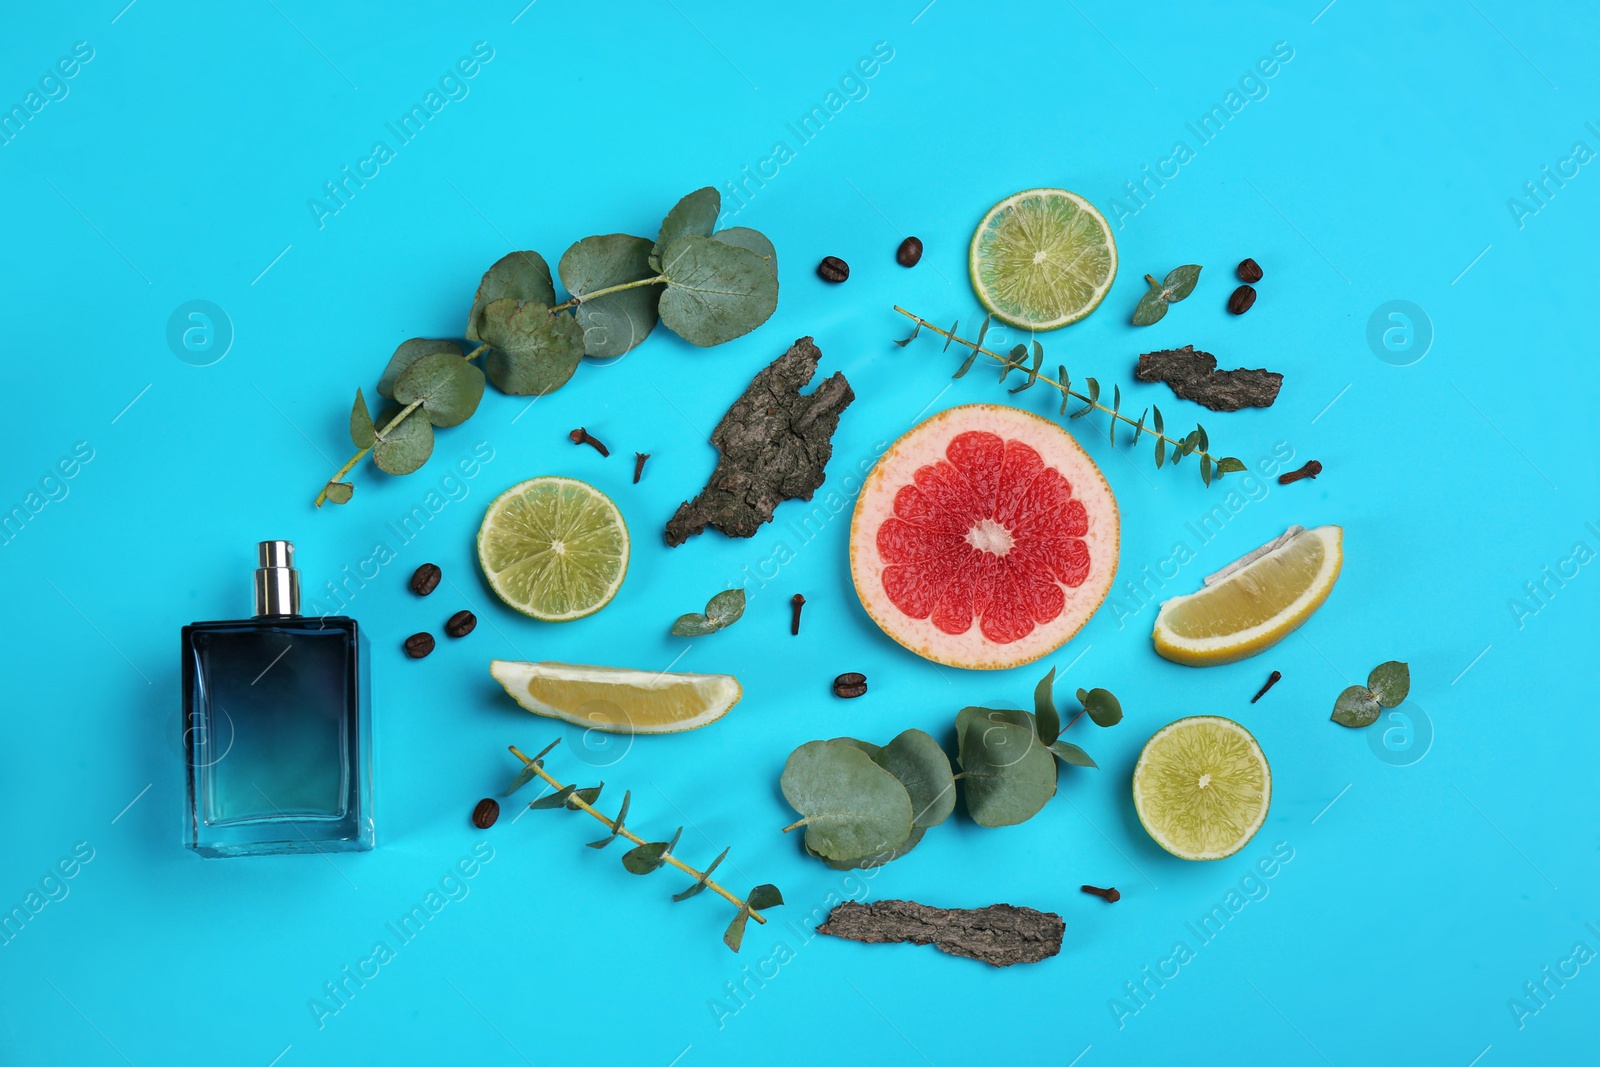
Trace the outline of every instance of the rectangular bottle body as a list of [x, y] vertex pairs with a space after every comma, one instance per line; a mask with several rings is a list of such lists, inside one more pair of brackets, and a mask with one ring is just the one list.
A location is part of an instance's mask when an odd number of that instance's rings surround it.
[[375, 837], [371, 806], [371, 731], [365, 638], [353, 618], [283, 616], [193, 624], [182, 629], [183, 730], [188, 767], [187, 846], [208, 857], [372, 849]]

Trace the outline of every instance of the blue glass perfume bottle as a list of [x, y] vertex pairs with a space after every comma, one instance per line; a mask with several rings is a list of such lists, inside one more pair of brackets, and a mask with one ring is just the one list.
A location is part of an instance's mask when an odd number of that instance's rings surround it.
[[276, 540], [258, 544], [259, 567], [255, 572], [255, 618], [245, 620], [192, 623], [181, 630], [184, 744], [188, 760], [188, 847], [207, 857], [370, 850], [376, 841], [371, 806], [371, 736], [366, 641], [355, 620], [344, 616], [307, 618], [299, 615], [299, 586], [291, 542]]

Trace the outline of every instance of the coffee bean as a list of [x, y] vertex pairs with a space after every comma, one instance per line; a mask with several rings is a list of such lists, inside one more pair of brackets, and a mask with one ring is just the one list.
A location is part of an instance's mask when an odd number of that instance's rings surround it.
[[435, 638], [428, 632], [419, 632], [408, 637], [403, 644], [404, 650], [409, 657], [418, 659], [428, 656], [435, 648]]
[[1237, 275], [1240, 280], [1246, 283], [1253, 283], [1259, 281], [1263, 276], [1262, 267], [1252, 258], [1247, 258], [1240, 262], [1237, 268]]
[[833, 283], [842, 283], [849, 277], [849, 267], [847, 263], [838, 257], [828, 256], [822, 260], [817, 269], [817, 273], [823, 280]]
[[913, 267], [919, 262], [923, 252], [923, 244], [920, 239], [914, 236], [909, 236], [901, 243], [896, 254], [897, 263], [906, 267]]
[[470, 610], [461, 610], [450, 617], [444, 627], [446, 634], [453, 638], [460, 638], [472, 632], [477, 622], [475, 615]]
[[497, 821], [500, 811], [500, 806], [494, 798], [483, 798], [476, 806], [472, 815], [473, 824], [480, 829], [488, 829]]
[[419, 596], [426, 596], [436, 589], [442, 577], [442, 572], [436, 564], [426, 563], [416, 569], [410, 580], [410, 589]]
[[867, 690], [867, 683], [864, 675], [857, 672], [850, 672], [839, 675], [834, 681], [832, 688], [835, 695], [842, 698], [852, 698], [859, 697], [865, 694]]
[[1256, 298], [1256, 290], [1250, 285], [1246, 284], [1238, 287], [1229, 298], [1227, 305], [1228, 310], [1235, 315], [1242, 315], [1252, 307]]

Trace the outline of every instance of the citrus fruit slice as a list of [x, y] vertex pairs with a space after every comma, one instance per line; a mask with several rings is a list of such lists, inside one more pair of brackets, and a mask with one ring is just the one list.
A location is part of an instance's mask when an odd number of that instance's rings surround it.
[[607, 496], [586, 483], [565, 477], [546, 476], [524, 481], [501, 494], [488, 508], [478, 534], [479, 562], [492, 589], [510, 607], [544, 621], [566, 621], [592, 614], [611, 600], [623, 581], [629, 560], [630, 542], [627, 528], [617, 507]]
[[1162, 604], [1155, 623], [1153, 638], [1157, 654], [1180, 664], [1202, 666], [1231, 662], [1252, 656], [1277, 643], [1307, 620], [1328, 597], [1342, 567], [1342, 528], [1330, 525], [1307, 530], [1293, 526], [1284, 536], [1209, 577], [1201, 591], [1169, 599]]
[[1079, 321], [1093, 311], [1110, 289], [1117, 270], [1117, 252], [1112, 232], [1105, 218], [1084, 198], [1067, 190], [1044, 188], [1021, 191], [995, 205], [979, 224], [970, 245], [969, 273], [979, 301], [998, 318], [1015, 325], [1044, 331]]
[[1119, 545], [1119, 518], [1114, 496], [1097, 466], [1066, 431], [1053, 422], [1017, 408], [979, 404], [950, 408], [913, 428], [886, 451], [866, 480], [854, 510], [850, 538], [851, 575], [864, 608], [889, 637], [926, 658], [955, 667], [1002, 670], [1036, 660], [1064, 644], [1087, 622], [1107, 594], [1115, 572]]
[[1177, 720], [1156, 732], [1145, 745], [1134, 769], [1132, 789], [1136, 810], [1145, 829], [1163, 849], [1183, 859], [1205, 860], [1225, 858], [1239, 851], [1255, 834], [1267, 816], [1271, 795], [1271, 770], [1257, 741], [1243, 726], [1229, 719], [1215, 716], [1194, 716]]
[[528, 711], [592, 729], [623, 734], [654, 734], [679, 732], [704, 726], [721, 718], [742, 697], [742, 686], [730, 675], [673, 673], [549, 662], [494, 661], [490, 668], [492, 676]]

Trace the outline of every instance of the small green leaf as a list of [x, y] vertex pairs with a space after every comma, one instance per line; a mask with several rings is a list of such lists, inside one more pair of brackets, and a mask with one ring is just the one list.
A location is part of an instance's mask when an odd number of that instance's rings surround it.
[[1061, 402], [1058, 415], [1065, 415], [1070, 398], [1070, 379], [1064, 364], [1059, 364], [1058, 368], [1057, 381], [1061, 396]]
[[377, 393], [385, 399], [395, 399], [393, 390], [397, 380], [410, 366], [425, 356], [440, 352], [448, 352], [460, 357], [463, 351], [453, 341], [415, 338], [404, 342], [396, 349], [378, 382]]
[[1153, 423], [1154, 433], [1159, 434], [1164, 433], [1164, 428], [1163, 419], [1158, 407], [1152, 405]]
[[892, 774], [906, 790], [911, 803], [913, 829], [923, 829], [942, 823], [953, 811], [956, 799], [956, 788], [948, 757], [935, 739], [921, 730], [908, 728], [875, 754], [869, 754], [874, 762]]
[[549, 306], [531, 302], [521, 303], [508, 298], [489, 303], [480, 317], [484, 337], [492, 347], [485, 364], [488, 377], [500, 390], [515, 395], [545, 395], [562, 386], [572, 375], [584, 355], [584, 332], [571, 312], [551, 314]]
[[567, 785], [556, 791], [536, 799], [529, 804], [530, 809], [552, 809], [566, 806], [567, 801], [576, 791], [577, 787], [573, 785]]
[[545, 747], [541, 752], [527, 762], [503, 795], [507, 797], [537, 777], [537, 770], [542, 766], [542, 757], [546, 755], [560, 743], [559, 738]]
[[945, 343], [941, 351], [946, 352], [951, 344], [955, 342], [956, 336], [956, 331], [960, 325], [959, 317], [952, 325], [948, 331]]
[[[372, 455], [377, 466], [386, 473], [400, 475], [411, 473], [422, 466], [431, 454], [434, 441], [433, 428], [428, 419], [413, 413], [375, 439]], [[389, 416], [382, 420], [387, 425]]]
[[587, 843], [589, 847], [598, 849], [606, 847], [619, 836], [624, 826], [625, 819], [631, 799], [631, 791], [625, 791], [624, 797], [617, 815], [612, 821], [612, 833], [608, 836], [599, 840]]
[[1335, 722], [1343, 726], [1354, 728], [1365, 727], [1376, 721], [1382, 709], [1380, 703], [1366, 687], [1356, 685], [1347, 687], [1338, 697], [1331, 718]]
[[603, 789], [604, 781], [597, 786], [578, 789], [567, 799], [567, 806], [569, 810], [579, 810], [577, 801], [593, 806], [597, 801]]
[[1048, 745], [1055, 741], [1060, 733], [1061, 725], [1058, 713], [1053, 700], [1053, 685], [1056, 671], [1054, 667], [1037, 683], [1034, 696], [1035, 704], [1035, 720], [1038, 736], [1041, 742]]
[[1088, 690], [1080, 687], [1076, 691], [1075, 695], [1080, 704], [1087, 705], [1088, 699]]
[[660, 300], [661, 321], [681, 337], [699, 347], [710, 347], [741, 336], [762, 325], [777, 307], [778, 279], [775, 263], [749, 249], [723, 243], [704, 236], [682, 236], [668, 245], [661, 258], [667, 287]]
[[1003, 708], [967, 722], [964, 732], [961, 761], [968, 814], [981, 826], [995, 827], [1019, 824], [1034, 816], [1056, 792], [1056, 764], [1050, 750], [1040, 744], [1027, 712], [1019, 712], [1027, 726], [1000, 718]]
[[711, 879], [711, 874], [728, 854], [729, 849], [725, 848], [702, 873], [699, 879], [687, 889], [673, 896], [673, 901], [680, 902], [696, 895], [704, 890]]
[[1087, 415], [1096, 408], [1100, 393], [1100, 387], [1098, 381], [1090, 376], [1086, 379], [1087, 389], [1087, 398], [1084, 408], [1072, 414], [1071, 418], [1080, 418]]
[[420, 403], [428, 421], [437, 427], [455, 426], [469, 418], [476, 410], [484, 392], [484, 373], [476, 366], [449, 352], [435, 352], [421, 358], [406, 369], [394, 383], [394, 400], [403, 404]]
[[1099, 727], [1110, 727], [1120, 722], [1123, 717], [1123, 711], [1117, 698], [1105, 688], [1094, 688], [1085, 693], [1080, 689], [1080, 700], [1092, 721]]
[[[510, 253], [498, 261], [484, 274], [474, 298], [465, 334], [466, 339], [475, 344], [489, 339], [480, 335], [479, 322], [480, 314], [487, 305], [499, 299], [511, 298], [519, 302], [531, 302], [550, 307], [557, 303], [551, 273], [547, 264], [539, 253], [530, 250]], [[380, 395], [387, 395], [380, 382]]]
[[750, 913], [749, 906], [741, 906], [726, 930], [723, 939], [726, 945], [733, 951], [737, 953], [742, 945], [742, 940]]
[[[904, 340], [893, 340], [893, 343], [903, 348], [909, 345], [919, 334], [923, 324], [919, 321], [916, 322], [912, 331]], [[949, 342], [947, 339], [946, 348], [948, 347]]]
[[648, 253], [649, 265], [657, 271], [661, 270], [665, 252], [674, 241], [686, 236], [711, 238], [720, 209], [720, 193], [713, 187], [705, 187], [684, 196], [669, 212], [662, 224], [658, 238]]
[[1158, 436], [1156, 440], [1155, 449], [1155, 460], [1158, 470], [1162, 467], [1165, 455], [1167, 441], [1165, 437]]
[[1200, 461], [1200, 471], [1202, 479], [1204, 485], [1209, 486], [1212, 479], [1212, 461], [1209, 455], [1202, 453]]
[[705, 614], [719, 629], [730, 625], [739, 620], [745, 611], [746, 599], [745, 591], [742, 587], [725, 590], [713, 596], [706, 606]]
[[350, 435], [355, 446], [359, 449], [370, 448], [375, 441], [375, 428], [362, 392], [358, 387], [350, 418]]
[[762, 884], [753, 888], [746, 898], [745, 904], [754, 911], [761, 911], [780, 906], [784, 903], [780, 890], [774, 884]]
[[1132, 444], [1135, 445], [1144, 431], [1146, 417], [1149, 412], [1148, 407], [1141, 415], [1138, 420], [1135, 429], [1135, 435]]
[[574, 313], [582, 334], [583, 354], [597, 358], [615, 358], [634, 348], [648, 336], [658, 321], [662, 285], [650, 284], [590, 298], [587, 294], [617, 285], [653, 277], [658, 273], [647, 262], [651, 248], [650, 240], [622, 233], [588, 237], [568, 248], [557, 265], [564, 287], [579, 302]]
[[352, 498], [354, 486], [350, 483], [340, 482], [331, 482], [325, 487], [326, 499], [336, 504], [346, 504]]
[[980, 326], [976, 340], [973, 344], [974, 354], [977, 354], [977, 350], [982, 348], [986, 336], [990, 328], [993, 318], [992, 314], [986, 313], [983, 321]]
[[681, 825], [668, 842], [651, 842], [637, 846], [624, 854], [622, 858], [623, 864], [628, 871], [636, 875], [646, 875], [660, 868], [665, 862], [664, 857], [669, 854], [681, 835]]
[[1013, 347], [1000, 368], [998, 382], [1003, 383], [1010, 372], [1014, 369], [1020, 369], [1021, 364], [1025, 362], [1027, 354], [1026, 344], [1019, 344]]
[[1218, 476], [1228, 473], [1244, 472], [1248, 467], [1239, 459], [1232, 457], [1225, 457], [1217, 461], [1217, 468]]
[[1120, 385], [1114, 384], [1114, 401], [1109, 422], [1109, 443], [1115, 446], [1115, 435], [1120, 412]]
[[1202, 425], [1198, 424], [1195, 433], [1198, 451], [1209, 451], [1209, 439], [1207, 434]]
[[1167, 274], [1162, 284], [1162, 292], [1167, 302], [1178, 302], [1190, 295], [1195, 287], [1202, 269], [1201, 265], [1189, 264], [1175, 268]]
[[964, 360], [953, 375], [953, 379], [958, 379], [966, 375], [971, 369], [975, 363], [980, 353], [975, 348]]
[[893, 774], [878, 765], [866, 753], [851, 745], [815, 740], [796, 749], [787, 760], [780, 783], [785, 799], [804, 817], [806, 846], [828, 859], [847, 859], [898, 846], [911, 834], [913, 811], [907, 790]]
[[687, 613], [682, 615], [672, 624], [670, 632], [673, 636], [688, 637], [699, 637], [708, 635], [717, 631], [720, 627], [702, 613]]
[[1136, 306], [1131, 323], [1136, 326], [1149, 326], [1163, 318], [1166, 313], [1168, 306], [1161, 289], [1153, 288], [1145, 292]]
[[1067, 763], [1072, 765], [1097, 769], [1097, 765], [1089, 755], [1080, 747], [1074, 744], [1058, 739], [1048, 746], [1050, 751], [1058, 758]]
[[1367, 685], [1373, 696], [1383, 708], [1394, 708], [1405, 700], [1409, 692], [1410, 680], [1408, 663], [1398, 661], [1386, 661], [1372, 670], [1367, 681]]
[[759, 231], [745, 227], [731, 227], [711, 234], [712, 238], [723, 243], [748, 249], [776, 264], [776, 251], [771, 241]]

